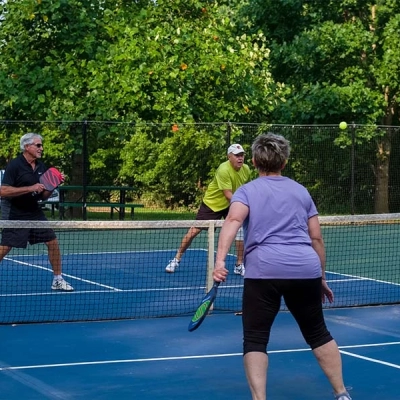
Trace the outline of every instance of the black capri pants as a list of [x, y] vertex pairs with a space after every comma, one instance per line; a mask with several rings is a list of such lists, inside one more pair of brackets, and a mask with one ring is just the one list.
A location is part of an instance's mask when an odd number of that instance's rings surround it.
[[325, 324], [321, 299], [322, 287], [321, 278], [309, 279], [253, 279], [245, 278], [244, 282], [242, 319], [243, 327], [243, 354], [254, 351], [266, 353], [272, 325], [280, 309], [282, 297], [287, 307], [295, 319], [307, 344], [313, 349], [317, 348], [329, 342], [333, 339]]

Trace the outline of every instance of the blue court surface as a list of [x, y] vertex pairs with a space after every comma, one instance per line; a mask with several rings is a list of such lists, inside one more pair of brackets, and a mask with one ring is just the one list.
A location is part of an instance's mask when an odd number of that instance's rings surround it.
[[[166, 274], [163, 267], [174, 255], [174, 251], [169, 250], [129, 251], [110, 251], [72, 252], [63, 254], [63, 269], [65, 278], [76, 288], [73, 293], [55, 293], [50, 289], [52, 273], [45, 251], [34, 255], [27, 252], [7, 256], [1, 263], [0, 296], [0, 323], [17, 323], [103, 320], [118, 319], [133, 319], [155, 317], [183, 316], [193, 313], [205, 292], [207, 277], [207, 252], [201, 249], [188, 249], [178, 271], [174, 274]], [[391, 264], [372, 258], [368, 262], [357, 254], [351, 259], [340, 260], [337, 253], [336, 259], [326, 275], [330, 286], [334, 291], [335, 297], [334, 307], [348, 307], [366, 305], [392, 304], [400, 302], [400, 277], [395, 256]], [[243, 277], [230, 273], [228, 281], [220, 286], [215, 308], [220, 311], [232, 312], [240, 310], [243, 284]], [[232, 273], [236, 257], [232, 254], [227, 257], [227, 264]], [[38, 249], [38, 245], [31, 248]]]
[[[214, 310], [199, 329], [191, 333], [187, 331], [188, 324], [206, 290], [207, 274], [207, 250], [206, 235], [201, 235], [186, 253], [177, 273], [165, 274], [165, 264], [175, 255], [176, 247], [185, 231], [170, 232], [156, 230], [131, 230], [65, 231], [58, 234], [62, 248], [64, 277], [76, 288], [72, 293], [55, 292], [50, 289], [52, 273], [44, 247], [38, 244], [22, 251], [12, 250], [0, 265], [0, 400], [84, 399], [191, 400], [251, 400], [243, 369], [241, 318], [234, 313], [241, 309], [243, 277], [231, 273], [227, 281], [220, 285]], [[327, 279], [335, 294], [334, 308], [326, 305], [325, 314], [328, 327], [337, 341], [342, 353], [345, 382], [354, 400], [400, 400], [400, 283], [399, 262], [400, 224], [366, 225], [350, 224], [342, 227], [327, 227], [324, 233], [327, 245], [328, 264]], [[268, 400], [321, 400], [334, 398], [330, 386], [306, 345], [291, 315], [283, 307], [273, 327], [269, 349]], [[236, 258], [232, 253], [227, 259], [228, 268], [232, 271]]]
[[[116, 321], [7, 325], [0, 326], [0, 400], [73, 399], [209, 400], [247, 400], [251, 398], [243, 370], [241, 350], [241, 318], [233, 313], [215, 313], [207, 317], [200, 329], [190, 334], [187, 330], [189, 317], [177, 317]], [[400, 305], [382, 306], [325, 310], [327, 325], [341, 348], [345, 381], [354, 400], [400, 400]], [[282, 311], [275, 322], [269, 347], [270, 361], [268, 388], [268, 400], [320, 400], [333, 398], [330, 386], [303, 340], [295, 323], [289, 313]]]

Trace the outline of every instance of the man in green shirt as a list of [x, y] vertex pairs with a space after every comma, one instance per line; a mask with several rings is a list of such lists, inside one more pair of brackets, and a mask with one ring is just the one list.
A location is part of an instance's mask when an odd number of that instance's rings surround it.
[[[240, 186], [246, 183], [250, 180], [250, 169], [248, 165], [244, 163], [245, 153], [243, 147], [239, 144], [232, 144], [227, 150], [228, 161], [223, 162], [218, 168], [214, 177], [207, 189], [201, 205], [196, 216], [196, 220], [219, 220], [227, 216], [232, 195]], [[166, 272], [170, 273], [174, 273], [179, 266], [182, 256], [189, 247], [194, 239], [202, 230], [195, 227], [191, 227], [183, 238], [180, 246], [175, 256], [166, 267]], [[243, 233], [241, 228], [236, 237], [235, 242], [237, 254], [237, 261], [234, 270], [234, 274], [244, 275], [243, 254]]]

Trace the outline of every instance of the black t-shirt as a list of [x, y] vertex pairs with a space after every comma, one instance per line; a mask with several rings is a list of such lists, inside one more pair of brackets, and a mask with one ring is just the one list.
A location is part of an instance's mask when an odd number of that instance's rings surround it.
[[[22, 154], [10, 161], [5, 170], [4, 176], [1, 184], [16, 187], [31, 186], [39, 182], [39, 178], [47, 169], [43, 162], [36, 160], [35, 170], [31, 166]], [[20, 219], [35, 219], [43, 213], [37, 201], [41, 199], [41, 194], [28, 193], [23, 195], [12, 197], [2, 198], [2, 218], [11, 220]]]

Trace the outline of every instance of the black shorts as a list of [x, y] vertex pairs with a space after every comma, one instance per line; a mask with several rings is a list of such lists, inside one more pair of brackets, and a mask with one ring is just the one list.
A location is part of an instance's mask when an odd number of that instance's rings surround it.
[[321, 298], [322, 283], [320, 278], [313, 279], [244, 279], [243, 304], [243, 316], [244, 354], [251, 351], [265, 352], [269, 340], [271, 328], [275, 318], [280, 309], [282, 297], [287, 307], [295, 319], [306, 341], [313, 350], [331, 341], [332, 337], [327, 329], [324, 319]]
[[[52, 229], [46, 228], [20, 228], [16, 229], [10, 228], [4, 228], [2, 232], [0, 245], [5, 246], [20, 248], [26, 248], [28, 243], [32, 245], [39, 243], [46, 243], [55, 239], [56, 239], [56, 234]], [[44, 215], [39, 214], [35, 216], [37, 221], [46, 220]]]
[[214, 211], [205, 204], [202, 202], [195, 219], [198, 220], [220, 220], [224, 218], [228, 215], [229, 209], [229, 207], [225, 209], [218, 211]]
[[32, 245], [38, 243], [46, 243], [52, 240], [56, 239], [56, 235], [52, 229], [45, 229], [37, 228], [27, 229], [23, 228], [19, 229], [5, 228], [2, 232], [1, 246], [6, 246], [20, 248], [26, 248], [28, 243]]

